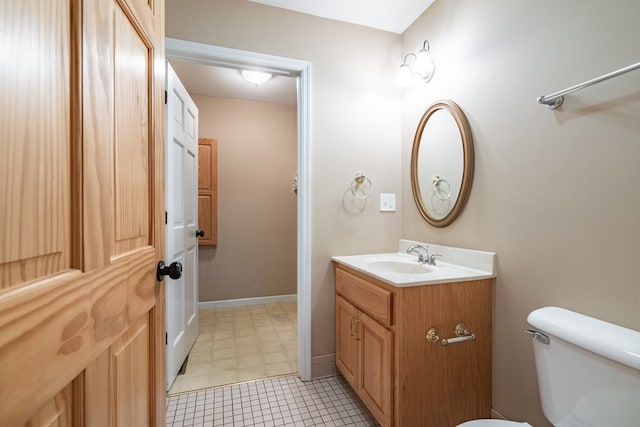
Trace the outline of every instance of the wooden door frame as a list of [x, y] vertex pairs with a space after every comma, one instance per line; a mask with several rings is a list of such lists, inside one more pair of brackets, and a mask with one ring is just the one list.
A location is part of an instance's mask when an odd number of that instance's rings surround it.
[[312, 380], [311, 357], [311, 324], [312, 314], [311, 291], [311, 158], [310, 114], [311, 97], [311, 66], [310, 62], [252, 52], [169, 38], [165, 38], [165, 56], [167, 60], [172, 59], [209, 65], [233, 68], [250, 67], [298, 78], [297, 111], [297, 165], [298, 169], [297, 226], [297, 267], [298, 373], [303, 382]]

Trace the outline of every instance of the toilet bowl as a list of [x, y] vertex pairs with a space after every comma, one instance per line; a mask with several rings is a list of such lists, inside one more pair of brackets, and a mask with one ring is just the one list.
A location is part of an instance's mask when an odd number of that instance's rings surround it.
[[476, 420], [468, 421], [458, 425], [457, 427], [532, 427], [531, 425], [525, 422], [517, 422], [504, 420], [494, 419], [480, 419]]

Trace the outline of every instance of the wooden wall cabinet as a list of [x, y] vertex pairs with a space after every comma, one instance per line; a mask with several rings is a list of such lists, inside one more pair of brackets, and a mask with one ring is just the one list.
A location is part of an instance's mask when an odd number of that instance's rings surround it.
[[[489, 418], [491, 410], [491, 323], [493, 279], [410, 287], [395, 287], [336, 262], [336, 364], [338, 369], [360, 397], [381, 426], [411, 427], [415, 426], [450, 427], [471, 419]], [[430, 343], [425, 338], [426, 331], [433, 327], [439, 331], [441, 338], [453, 338], [455, 325], [462, 322], [477, 336], [476, 340], [445, 345]]]
[[213, 246], [217, 245], [218, 230], [217, 199], [218, 201], [217, 186], [217, 139], [199, 138], [198, 161], [198, 230], [204, 232], [204, 236], [199, 238], [199, 246]]

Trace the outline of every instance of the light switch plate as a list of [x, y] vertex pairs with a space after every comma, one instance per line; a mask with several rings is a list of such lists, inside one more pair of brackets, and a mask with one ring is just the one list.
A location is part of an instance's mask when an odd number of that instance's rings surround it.
[[380, 212], [396, 212], [396, 195], [393, 193], [380, 193]]

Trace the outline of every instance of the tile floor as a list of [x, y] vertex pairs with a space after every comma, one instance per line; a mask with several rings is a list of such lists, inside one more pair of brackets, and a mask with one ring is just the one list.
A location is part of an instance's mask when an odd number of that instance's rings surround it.
[[200, 310], [200, 333], [190, 354], [185, 373], [178, 376], [168, 392], [169, 395], [195, 390], [297, 372], [297, 306], [295, 302], [288, 302], [204, 310]]
[[167, 398], [166, 427], [196, 426], [201, 427], [217, 426], [234, 427], [263, 426], [379, 426], [343, 378], [338, 376], [303, 382], [295, 374], [197, 391], [171, 396]]

